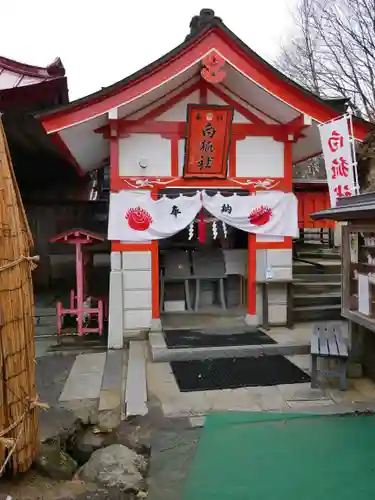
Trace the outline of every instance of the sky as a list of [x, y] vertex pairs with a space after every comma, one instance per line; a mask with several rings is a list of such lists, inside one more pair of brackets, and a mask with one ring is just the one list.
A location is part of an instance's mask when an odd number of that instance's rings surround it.
[[293, 28], [292, 12], [297, 0], [191, 0], [176, 2], [169, 0], [90, 0], [1, 0], [0, 55], [17, 61], [39, 66], [46, 66], [57, 57], [61, 58], [66, 70], [71, 100], [87, 95], [113, 83], [133, 73], [161, 56], [183, 41], [188, 32], [191, 18], [203, 8], [211, 8], [235, 34], [260, 55], [272, 63], [278, 55], [281, 43], [286, 41]]

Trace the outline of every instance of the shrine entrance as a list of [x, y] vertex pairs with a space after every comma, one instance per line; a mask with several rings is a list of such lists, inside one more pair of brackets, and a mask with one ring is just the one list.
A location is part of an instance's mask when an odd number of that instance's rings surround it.
[[[203, 208], [191, 224], [180, 232], [168, 238], [159, 240], [160, 316], [164, 329], [211, 329], [238, 326], [243, 328], [248, 307], [247, 281], [248, 277], [248, 233], [242, 230], [226, 224]], [[177, 199], [181, 194], [194, 196], [198, 190], [188, 190], [166, 189], [158, 195]], [[220, 190], [220, 195], [230, 197], [235, 193], [239, 196], [249, 196], [246, 190]], [[231, 210], [231, 204], [223, 202], [221, 209], [225, 212]], [[206, 194], [213, 196], [219, 191], [209, 189]]]

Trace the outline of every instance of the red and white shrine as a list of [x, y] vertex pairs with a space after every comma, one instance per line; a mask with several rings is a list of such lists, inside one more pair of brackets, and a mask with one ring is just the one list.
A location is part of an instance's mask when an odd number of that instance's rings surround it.
[[[191, 21], [191, 32], [184, 42], [163, 57], [133, 75], [102, 90], [42, 116], [42, 122], [47, 133], [53, 135], [74, 160], [83, 175], [110, 160], [110, 199], [108, 233], [112, 248], [109, 302], [109, 348], [122, 347], [123, 338], [143, 330], [161, 328], [161, 318], [179, 302], [179, 308], [192, 314], [217, 307], [224, 314], [232, 307], [242, 311], [248, 325], [260, 324], [262, 312], [262, 281], [273, 280], [276, 284], [269, 293], [268, 314], [270, 324], [285, 323], [287, 311], [286, 284], [292, 279], [292, 239], [298, 235], [298, 203], [293, 191], [293, 165], [321, 153], [318, 124], [337, 118], [340, 113], [330, 102], [317, 97], [287, 78], [263, 60], [234, 35], [211, 10], [205, 9]], [[240, 292], [238, 302], [231, 297], [228, 277], [234, 274], [240, 275]], [[354, 136], [362, 140], [367, 132], [365, 123], [354, 120]], [[216, 301], [214, 288], [204, 288], [203, 282], [219, 282]], [[194, 296], [195, 307], [191, 306], [190, 296]], [[218, 270], [223, 259], [222, 275]], [[181, 293], [181, 300], [174, 300]]]

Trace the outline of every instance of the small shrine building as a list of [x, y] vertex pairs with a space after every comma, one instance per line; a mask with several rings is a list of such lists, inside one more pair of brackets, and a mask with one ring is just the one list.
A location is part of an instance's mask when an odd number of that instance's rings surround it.
[[[95, 93], [42, 115], [41, 119], [46, 132], [55, 138], [83, 175], [101, 166], [107, 160], [110, 165], [110, 200], [108, 237], [111, 241], [111, 260], [109, 306], [109, 348], [122, 347], [123, 339], [143, 330], [160, 329], [163, 318], [169, 311], [229, 313], [231, 309], [242, 311], [248, 325], [258, 325], [266, 306], [270, 325], [287, 322], [287, 289], [292, 277], [292, 246], [299, 227], [308, 228], [309, 213], [329, 207], [328, 193], [312, 191], [304, 197], [303, 208], [293, 192], [293, 165], [319, 154], [321, 150], [318, 125], [342, 115], [334, 101], [322, 99], [287, 78], [244, 44], [210, 9], [205, 9], [191, 20], [190, 33], [181, 44], [156, 61], [132, 75]], [[354, 118], [354, 132], [356, 139], [362, 140], [367, 133], [367, 124]], [[264, 284], [267, 280], [275, 283], [264, 302]], [[310, 222], [318, 227], [326, 227], [327, 221]], [[241, 276], [236, 286], [232, 274]]]

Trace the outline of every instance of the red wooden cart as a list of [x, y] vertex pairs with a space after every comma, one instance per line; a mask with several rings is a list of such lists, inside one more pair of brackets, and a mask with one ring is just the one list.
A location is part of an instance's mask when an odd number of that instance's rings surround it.
[[[105, 313], [103, 305], [103, 299], [97, 299], [97, 307], [92, 307], [89, 304], [90, 300], [96, 298], [87, 296], [87, 286], [86, 266], [90, 259], [90, 255], [82, 250], [85, 247], [100, 243], [104, 241], [104, 237], [88, 231], [80, 229], [73, 229], [57, 235], [49, 241], [53, 243], [66, 243], [75, 245], [76, 249], [76, 290], [70, 290], [70, 307], [64, 309], [61, 302], [57, 302], [57, 324], [58, 334], [60, 337], [64, 315], [77, 316], [77, 332], [80, 337], [89, 333], [98, 333], [100, 336], [103, 332], [103, 322]], [[96, 316], [98, 327], [85, 327], [91, 318]]]

